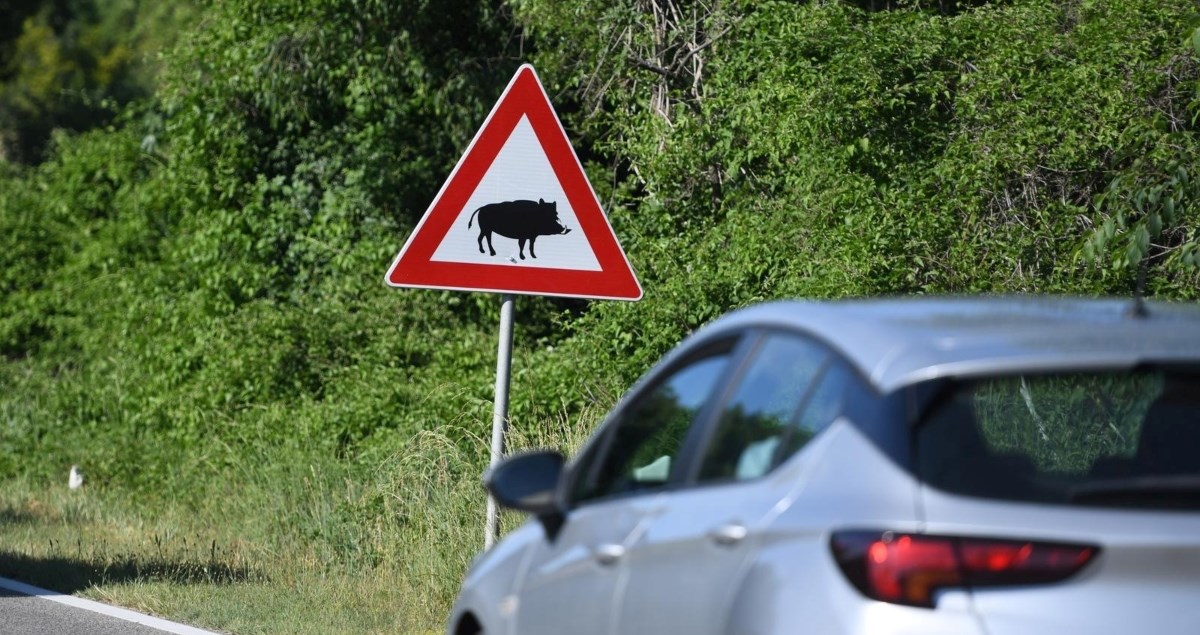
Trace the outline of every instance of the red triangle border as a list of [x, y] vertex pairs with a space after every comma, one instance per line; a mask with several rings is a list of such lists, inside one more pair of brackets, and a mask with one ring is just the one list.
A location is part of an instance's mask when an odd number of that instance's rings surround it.
[[[541, 83], [531, 65], [525, 64], [520, 67], [427, 211], [390, 267], [385, 280], [389, 286], [636, 301], [642, 297], [642, 289], [606, 217]], [[432, 256], [517, 126], [523, 116], [527, 118], [576, 216], [580, 230], [588, 241], [600, 266], [600, 272], [526, 266], [497, 265], [433, 261]]]

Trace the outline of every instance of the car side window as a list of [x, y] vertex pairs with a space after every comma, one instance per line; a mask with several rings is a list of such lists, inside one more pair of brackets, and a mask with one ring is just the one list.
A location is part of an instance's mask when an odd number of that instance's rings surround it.
[[572, 501], [577, 502], [638, 491], [657, 489], [665, 485], [693, 422], [711, 397], [730, 360], [733, 343], [728, 341], [687, 362], [637, 397], [624, 409], [596, 456], [583, 458], [582, 470], [572, 488]]
[[811, 394], [806, 400], [794, 424], [783, 442], [783, 447], [776, 461], [781, 462], [798, 451], [842, 413], [845, 396], [853, 380], [852, 371], [843, 363], [835, 359], [824, 368]]
[[781, 442], [795, 436], [788, 428], [829, 356], [824, 347], [806, 338], [797, 335], [780, 333], [766, 336], [754, 358], [738, 381], [736, 390], [723, 405], [713, 434], [707, 447], [698, 475], [698, 481], [745, 480], [760, 477], [774, 466]]

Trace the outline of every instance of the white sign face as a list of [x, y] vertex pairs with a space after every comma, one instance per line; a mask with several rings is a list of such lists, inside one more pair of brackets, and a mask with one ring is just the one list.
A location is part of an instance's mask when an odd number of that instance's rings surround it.
[[[519, 266], [529, 266], [600, 272], [601, 267], [584, 233], [579, 230], [579, 221], [527, 117], [522, 116], [509, 138], [431, 257], [432, 261]], [[509, 205], [517, 213], [538, 213], [542, 222], [556, 220], [568, 233], [543, 233], [526, 242], [523, 249], [518, 238], [504, 236], [503, 232], [514, 233], [494, 220], [490, 223], [478, 217], [488, 211], [484, 206], [524, 201], [530, 204]], [[491, 210], [506, 211], [503, 207]]]

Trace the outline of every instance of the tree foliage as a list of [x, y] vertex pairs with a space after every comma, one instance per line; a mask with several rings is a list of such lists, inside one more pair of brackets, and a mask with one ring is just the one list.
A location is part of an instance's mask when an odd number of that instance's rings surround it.
[[[536, 58], [548, 82], [580, 99], [572, 121], [609, 160], [592, 166], [598, 180], [616, 182], [609, 209], [647, 289], [647, 300], [636, 306], [597, 307], [573, 325], [582, 351], [616, 347], [616, 355], [594, 363], [600, 368], [622, 367], [625, 383], [675, 340], [727, 308], [770, 297], [955, 292], [1046, 292], [1126, 294], [1132, 292], [1135, 265], [1147, 257], [1152, 292], [1162, 297], [1196, 298], [1200, 280], [1191, 264], [1200, 212], [1187, 189], [1196, 143], [1197, 55], [1190, 42], [1198, 11], [1192, 3], [1119, 0], [1104, 2], [705, 2], [641, 0], [600, 7], [594, 3], [527, 0], [515, 4], [537, 47]], [[1157, 217], [1148, 211], [1151, 199], [1164, 210]]]
[[[519, 63], [536, 63], [647, 294], [638, 304], [520, 299], [512, 409], [515, 425], [539, 425], [549, 413], [602, 410], [677, 339], [733, 307], [772, 298], [912, 293], [1041, 292], [1125, 295], [1144, 262], [1151, 296], [1185, 299], [1200, 297], [1197, 116], [1200, 112], [1199, 12], [1191, 0], [832, 1], [586, 0], [400, 0], [211, 0], [165, 54], [153, 96], [120, 108], [117, 118], [86, 133], [53, 133], [44, 162], [0, 165], [0, 473], [60, 471], [54, 464], [18, 468], [18, 458], [35, 454], [94, 465], [95, 478], [137, 488], [220, 475], [263, 446], [368, 463], [420, 430], [449, 426], [463, 445], [476, 444], [490, 413], [496, 303], [492, 296], [383, 289], [383, 272]], [[30, 10], [4, 31], [6, 58], [66, 39], [51, 18]], [[3, 76], [8, 104], [55, 66], [39, 62]], [[55, 75], [50, 87], [100, 72], [100, 63]], [[135, 6], [135, 33], [149, 4]]]
[[5, 3], [0, 28], [0, 159], [29, 163], [39, 162], [54, 129], [82, 131], [107, 123], [119, 107], [152, 94], [158, 65], [155, 57], [191, 17], [191, 2], [141, 2], [137, 0], [18, 0]]

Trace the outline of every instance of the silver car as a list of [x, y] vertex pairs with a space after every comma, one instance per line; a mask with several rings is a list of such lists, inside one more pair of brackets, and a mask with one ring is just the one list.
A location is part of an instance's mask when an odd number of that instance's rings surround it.
[[532, 519], [477, 559], [467, 575], [447, 627], [448, 635], [785, 634], [1037, 635], [1062, 633], [1192, 635], [1200, 631], [1200, 305], [1030, 297], [770, 303], [734, 312], [692, 335], [639, 382], [568, 465], [558, 453], [543, 451], [511, 456], [488, 473], [484, 482], [500, 504], [530, 513]]

